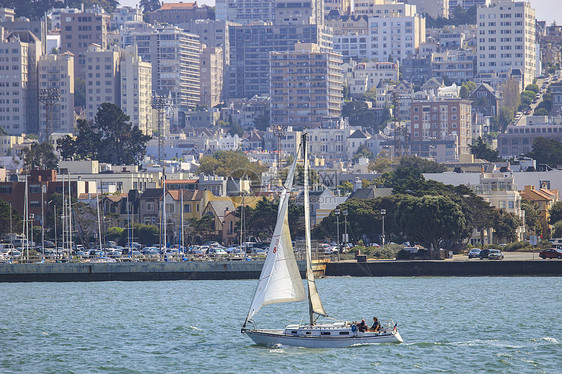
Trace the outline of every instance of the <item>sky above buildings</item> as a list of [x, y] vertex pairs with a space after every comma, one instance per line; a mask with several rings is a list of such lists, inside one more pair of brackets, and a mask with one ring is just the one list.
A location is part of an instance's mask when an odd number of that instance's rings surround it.
[[[554, 21], [558, 24], [562, 24], [562, 8], [559, 4], [560, 0], [530, 0], [531, 4], [536, 11], [536, 16], [538, 20], [546, 20], [549, 25]], [[134, 6], [138, 4], [138, 0], [120, 0], [120, 5]], [[203, 4], [214, 5], [215, 0], [197, 0], [197, 4]], [[173, 0], [169, 1], [163, 0], [166, 2], [179, 2], [179, 0]], [[190, 2], [193, 0], [182, 0], [186, 2]]]

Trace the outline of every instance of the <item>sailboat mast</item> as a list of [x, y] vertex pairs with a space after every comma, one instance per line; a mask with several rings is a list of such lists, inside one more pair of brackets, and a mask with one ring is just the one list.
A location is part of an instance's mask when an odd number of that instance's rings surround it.
[[97, 183], [96, 181], [96, 196], [97, 216], [98, 232], [99, 246], [99, 250], [103, 252], [102, 241], [101, 221], [100, 219], [100, 210], [99, 195]]
[[[303, 174], [304, 181], [303, 186], [304, 204], [305, 226], [305, 244], [306, 248], [307, 264], [307, 282], [308, 280], [308, 272], [311, 260], [311, 249], [310, 226], [309, 196], [308, 165], [307, 138], [306, 133], [302, 135], [302, 150], [304, 167]], [[314, 317], [313, 304], [312, 306], [310, 287], [308, 287], [308, 291], [307, 293], [308, 297], [309, 311], [309, 319], [310, 325], [314, 325]]]
[[314, 325], [315, 320], [314, 318], [315, 314], [322, 316], [326, 316], [327, 315], [324, 309], [316, 286], [315, 279], [312, 267], [311, 231], [310, 218], [309, 185], [309, 169], [308, 154], [307, 135], [306, 133], [302, 135], [302, 148], [304, 163], [304, 181], [303, 186], [304, 204], [305, 226], [306, 271], [309, 307], [309, 311], [310, 325]]

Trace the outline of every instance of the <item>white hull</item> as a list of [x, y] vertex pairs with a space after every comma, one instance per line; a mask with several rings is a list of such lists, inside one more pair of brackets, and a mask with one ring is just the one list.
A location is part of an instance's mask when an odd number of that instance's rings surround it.
[[363, 333], [358, 332], [352, 336], [341, 337], [337, 336], [332, 337], [316, 336], [296, 336], [286, 335], [283, 330], [246, 330], [245, 332], [257, 345], [272, 346], [283, 345], [310, 348], [342, 348], [357, 345], [387, 343], [401, 343], [403, 340], [398, 332], [380, 333], [369, 332]]

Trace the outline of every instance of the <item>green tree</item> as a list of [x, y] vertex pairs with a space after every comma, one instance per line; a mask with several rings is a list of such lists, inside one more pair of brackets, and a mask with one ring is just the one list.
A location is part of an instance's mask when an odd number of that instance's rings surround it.
[[120, 107], [110, 103], [102, 103], [96, 115], [95, 122], [82, 120], [77, 121], [77, 134], [76, 139], [66, 137], [57, 141], [57, 147], [65, 158], [74, 157], [78, 159], [94, 159], [99, 161], [116, 165], [129, 164], [138, 164], [144, 156], [146, 149], [146, 144], [150, 138], [142, 133], [138, 127], [133, 127], [129, 121], [130, 117], [123, 112]]
[[539, 86], [536, 84], [530, 84], [526, 86], [525, 90], [528, 91], [533, 91], [535, 94], [539, 92], [540, 90]]
[[521, 226], [521, 222], [519, 218], [512, 213], [508, 212], [503, 209], [499, 209], [501, 210], [496, 211], [496, 217], [494, 221], [494, 227], [496, 241], [513, 242], [517, 240], [517, 233], [516, 231], [519, 226]]
[[156, 243], [159, 241], [160, 231], [158, 226], [154, 225], [134, 224], [134, 233], [138, 238], [138, 243], [145, 245], [151, 245]]
[[562, 164], [562, 143], [554, 139], [541, 137], [538, 137], [533, 140], [533, 144], [532, 151], [525, 155], [536, 160], [538, 164], [546, 164], [552, 167], [555, 167]]
[[549, 111], [548, 113], [547, 109], [540, 107], [542, 108], [537, 108], [535, 109], [533, 114], [536, 116], [547, 116], [549, 115]]
[[501, 159], [499, 155], [497, 150], [493, 150], [489, 145], [485, 143], [481, 137], [478, 138], [475, 144], [469, 146], [473, 155], [477, 158], [485, 160], [492, 162], [500, 161]]
[[393, 171], [385, 173], [377, 179], [377, 185], [387, 187], [398, 188], [410, 179], [419, 181], [423, 180], [422, 173], [441, 173], [446, 171], [446, 167], [442, 164], [414, 156], [401, 156], [398, 164]]
[[373, 111], [370, 111], [368, 105], [365, 101], [361, 100], [355, 100], [351, 101], [345, 102], [342, 108], [342, 117], [348, 118], [350, 126], [361, 126], [366, 127], [375, 128], [377, 124], [376, 117]]
[[460, 94], [461, 98], [465, 99], [469, 97], [469, 96], [477, 87], [475, 82], [471, 81], [467, 81], [462, 83], [460, 90]]
[[549, 212], [550, 217], [548, 222], [552, 225], [556, 223], [557, 222], [562, 220], [562, 201], [559, 201], [554, 204], [551, 208]]
[[191, 232], [202, 239], [202, 241], [212, 238], [215, 232], [215, 221], [214, 217], [208, 214], [205, 214], [199, 219], [195, 217], [189, 219], [188, 221]]
[[[8, 203], [4, 201], [0, 200], [0, 234], [7, 234], [11, 233], [20, 232], [22, 227], [22, 216]], [[11, 207], [12, 225], [10, 228], [10, 207]]]
[[533, 202], [529, 200], [523, 198], [521, 202], [521, 209], [525, 211], [525, 225], [528, 232], [534, 232], [540, 235], [542, 229], [539, 218], [540, 216], [540, 208]]
[[555, 238], [562, 238], [562, 221], [557, 221], [554, 225], [554, 227], [552, 233], [552, 237]]
[[140, 0], [139, 5], [142, 9], [144, 13], [148, 13], [157, 10], [161, 8], [161, 4], [159, 0]]
[[358, 149], [353, 156], [352, 161], [357, 163], [359, 159], [364, 157], [369, 159], [373, 159], [374, 158], [374, 154], [370, 151], [366, 144], [361, 144]]
[[500, 109], [500, 113], [498, 117], [498, 128], [494, 130], [499, 130], [503, 131], [510, 124], [514, 117], [514, 110], [508, 107], [503, 107]]
[[243, 153], [234, 151], [218, 151], [209, 156], [205, 156], [200, 159], [200, 163], [199, 172], [210, 175], [216, 175], [225, 177], [242, 178], [248, 178], [254, 181], [260, 181], [262, 172], [268, 169], [266, 166], [262, 165], [258, 162], [251, 162]]
[[254, 121], [254, 127], [259, 130], [265, 131], [270, 125], [270, 112], [266, 111], [263, 115], [257, 116]]
[[353, 192], [354, 187], [352, 182], [348, 180], [344, 180], [346, 181], [342, 181], [336, 188], [340, 191], [342, 195]]
[[48, 141], [43, 143], [33, 143], [30, 147], [23, 150], [22, 153], [24, 161], [24, 167], [26, 170], [39, 169], [56, 169], [58, 165], [58, 158], [54, 152], [54, 148]]
[[401, 200], [397, 208], [396, 218], [406, 236], [413, 242], [420, 243], [429, 248], [431, 248], [435, 257], [444, 243], [468, 238], [470, 234], [467, 220], [459, 204], [455, 203], [451, 198], [444, 196], [433, 196], [427, 195], [420, 198], [414, 197], [408, 197]]

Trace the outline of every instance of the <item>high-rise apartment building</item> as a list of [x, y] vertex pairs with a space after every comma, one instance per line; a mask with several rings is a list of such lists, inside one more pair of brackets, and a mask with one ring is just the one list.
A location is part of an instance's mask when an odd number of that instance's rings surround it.
[[411, 104], [410, 115], [411, 124], [410, 137], [411, 141], [424, 141], [443, 140], [452, 135], [457, 137], [458, 148], [455, 155], [470, 154], [470, 146], [472, 138], [472, 127], [471, 102], [467, 100], [457, 99], [442, 99], [440, 100], [413, 101]]
[[143, 21], [143, 16], [141, 8], [137, 7], [133, 8], [133, 7], [124, 6], [115, 9], [112, 14], [110, 24], [110, 28], [113, 30], [119, 30], [124, 27], [127, 22], [139, 22]]
[[85, 54], [90, 44], [94, 43], [100, 46], [103, 50], [107, 49], [107, 33], [109, 26], [110, 16], [104, 12], [102, 8], [94, 8], [78, 13], [61, 13], [61, 52], [69, 51], [75, 56], [75, 72], [78, 78], [84, 79], [86, 76], [85, 66], [86, 66]]
[[39, 132], [45, 140], [50, 136], [48, 129], [52, 133], [72, 133], [74, 129], [74, 94], [75, 90], [74, 73], [74, 56], [68, 51], [58, 55], [45, 55], [40, 58], [38, 65], [39, 91], [54, 88], [58, 91], [58, 101], [48, 108], [44, 103], [40, 103], [39, 108]]
[[235, 22], [244, 25], [257, 21], [272, 22], [274, 19], [275, 1], [271, 0], [239, 0], [235, 1], [225, 0], [216, 0], [216, 19], [218, 20]]
[[265, 24], [255, 24], [243, 26], [231, 26], [230, 31], [230, 68], [227, 81], [228, 87], [228, 98], [234, 98], [260, 96], [269, 94], [270, 90], [269, 71], [269, 53], [273, 51], [278, 52], [286, 52], [292, 50], [295, 43], [301, 42], [318, 44], [322, 51], [332, 51], [332, 36], [326, 32], [326, 27], [315, 25], [296, 25], [291, 27]]
[[225, 65], [229, 64], [230, 51], [229, 36], [229, 32], [230, 26], [235, 25], [234, 23], [228, 21], [218, 20], [207, 20], [197, 19], [177, 25], [186, 32], [192, 34], [198, 35], [200, 43], [212, 47], [221, 47], [223, 50], [224, 61]]
[[98, 108], [102, 103], [111, 103], [116, 105], [120, 105], [120, 81], [119, 70], [120, 54], [118, 50], [104, 50], [98, 45], [92, 44], [84, 54], [86, 62], [86, 115], [88, 120], [93, 120], [97, 114]]
[[223, 92], [224, 63], [223, 51], [221, 47], [208, 47], [203, 45], [200, 62], [200, 79], [201, 105], [205, 105], [210, 109], [222, 102]]
[[523, 86], [531, 84], [536, 74], [536, 52], [535, 27], [536, 23], [535, 12], [530, 3], [523, 1], [497, 0], [489, 7], [481, 7], [477, 9], [478, 65], [477, 69], [478, 73], [503, 73], [515, 69], [519, 70], [523, 77]]
[[38, 133], [38, 90], [37, 67], [38, 60], [41, 55], [41, 41], [29, 31], [15, 31], [8, 34], [5, 39], [0, 41], [0, 125], [9, 135], [20, 135], [24, 133]]
[[138, 53], [142, 60], [152, 64], [152, 89], [160, 95], [171, 96], [174, 105], [181, 111], [186, 111], [190, 108], [194, 107], [200, 102], [200, 79], [199, 75], [201, 46], [197, 35], [188, 33], [175, 26], [154, 26], [139, 23], [135, 24], [128, 24], [126, 29], [122, 30], [122, 46], [134, 45], [138, 46]]
[[165, 23], [175, 25], [197, 19], [215, 19], [215, 12], [209, 5], [198, 5], [196, 1], [192, 2], [180, 2], [179, 3], [163, 2], [161, 7], [153, 12], [149, 13], [148, 17], [151, 24], [159, 23], [163, 24]]
[[352, 5], [352, 1], [350, 0], [325, 0], [323, 1], [324, 5], [324, 11], [325, 15], [327, 15], [332, 11], [337, 11], [341, 15], [349, 15], [351, 12]]
[[317, 45], [310, 43], [296, 43], [293, 51], [270, 53], [271, 79], [271, 89], [270, 93], [271, 101], [271, 125], [284, 127], [291, 126], [299, 129], [320, 127], [323, 121], [340, 118], [343, 101], [343, 75], [341, 55], [333, 52], [323, 52]]
[[125, 50], [121, 51], [120, 62], [120, 106], [125, 113], [130, 116], [130, 120], [133, 126], [137, 127], [145, 134], [152, 134], [153, 127], [152, 124], [152, 67], [150, 63], [144, 62], [137, 52], [136, 46], [128, 46]]
[[454, 9], [458, 6], [460, 6], [465, 9], [469, 9], [475, 6], [478, 7], [487, 7], [491, 5], [492, 0], [449, 0], [449, 10], [450, 14], [452, 13]]
[[416, 15], [416, 6], [393, 0], [354, 0], [354, 13], [357, 15], [365, 15], [379, 17], [401, 17], [405, 16], [410, 17]]

